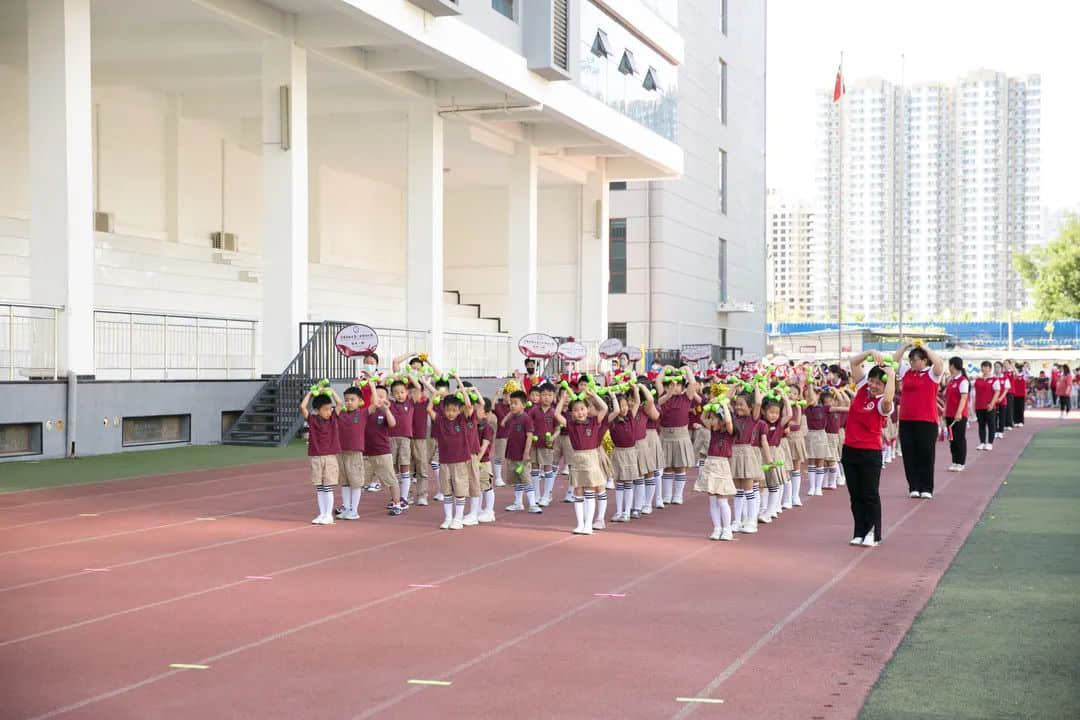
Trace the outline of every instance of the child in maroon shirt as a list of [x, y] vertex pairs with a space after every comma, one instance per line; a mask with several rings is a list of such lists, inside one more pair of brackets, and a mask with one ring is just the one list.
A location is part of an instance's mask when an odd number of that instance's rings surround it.
[[339, 471], [341, 476], [341, 488], [342, 504], [337, 513], [339, 519], [354, 520], [359, 518], [357, 509], [364, 482], [363, 454], [365, 449], [365, 431], [369, 414], [375, 410], [375, 405], [365, 406], [360, 389], [354, 386], [347, 389], [344, 394], [344, 407], [339, 408], [338, 425], [341, 448], [339, 456]]
[[509, 412], [499, 424], [507, 429], [505, 461], [511, 471], [514, 487], [514, 502], [505, 508], [510, 513], [524, 510], [523, 499], [527, 499], [530, 513], [541, 513], [542, 509], [537, 503], [535, 484], [530, 482], [529, 459], [533, 439], [534, 427], [530, 415], [526, 412], [527, 396], [522, 390], [510, 394], [509, 405]]
[[[340, 404], [340, 399], [331, 387], [331, 396], [321, 394], [312, 398], [312, 391], [306, 393], [299, 406], [302, 416], [308, 421], [309, 429], [308, 450], [311, 482], [315, 486], [319, 514], [312, 520], [312, 524], [321, 525], [334, 525], [333, 513], [333, 486], [338, 484], [339, 469], [337, 456], [341, 449], [339, 434], [339, 419], [334, 407], [335, 401]], [[310, 400], [314, 413], [310, 413], [307, 406]]]
[[[577, 525], [573, 532], [577, 534], [592, 534], [594, 529], [603, 529], [606, 510], [605, 476], [601, 468], [598, 455], [603, 433], [603, 423], [608, 410], [606, 403], [591, 389], [586, 389], [586, 400], [579, 397], [569, 402], [570, 419], [566, 418], [563, 412], [567, 404], [568, 396], [564, 394], [555, 410], [555, 420], [565, 427], [573, 452], [570, 460], [571, 480], [575, 495], [574, 507]], [[598, 513], [594, 523], [594, 513]]]

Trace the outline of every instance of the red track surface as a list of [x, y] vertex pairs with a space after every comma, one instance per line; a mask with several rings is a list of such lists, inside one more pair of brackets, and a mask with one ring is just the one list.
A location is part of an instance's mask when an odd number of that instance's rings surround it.
[[[315, 499], [299, 461], [0, 495], [0, 718], [509, 718], [679, 718], [683, 717], [854, 718], [867, 692], [1032, 433], [1051, 422], [1035, 419], [998, 442], [992, 454], [971, 452], [967, 472], [947, 474], [948, 447], [938, 445], [938, 493], [932, 501], [908, 500], [900, 460], [889, 466], [882, 483], [887, 541], [873, 550], [848, 547], [851, 521], [844, 488], [812, 499], [756, 534], [726, 544], [706, 541], [709, 524], [703, 496], [688, 493], [689, 503], [584, 538], [568, 534], [573, 512], [558, 502], [540, 516], [500, 513], [496, 525], [439, 532], [440, 507], [414, 508], [398, 519], [382, 514], [385, 497], [364, 496], [361, 521], [311, 527]], [[687, 704], [675, 699], [696, 696], [723, 699], [723, 704]], [[410, 679], [451, 681], [447, 688], [406, 684]], [[172, 662], [208, 665], [206, 670], [171, 670]], [[502, 489], [497, 508], [509, 502]]]

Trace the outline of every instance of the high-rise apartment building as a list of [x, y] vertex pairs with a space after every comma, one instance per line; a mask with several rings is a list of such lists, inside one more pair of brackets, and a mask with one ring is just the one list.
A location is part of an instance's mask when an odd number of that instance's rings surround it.
[[814, 230], [814, 215], [812, 205], [801, 201], [787, 199], [774, 189], [769, 189], [767, 196], [767, 259], [766, 290], [769, 322], [778, 322], [808, 318], [811, 314], [811, 296], [812, 276], [819, 263], [813, 254]]
[[818, 93], [817, 253], [826, 261], [826, 272], [815, 281], [811, 315], [824, 318], [836, 317], [837, 294], [842, 286], [845, 319], [892, 319], [903, 310], [905, 317], [997, 318], [1026, 305], [1027, 296], [1011, 262], [1014, 256], [1039, 241], [1040, 79], [1035, 75], [1013, 78], [992, 70], [976, 70], [955, 83], [928, 83], [900, 87], [878, 77], [851, 82], [842, 107], [832, 102], [832, 90]]

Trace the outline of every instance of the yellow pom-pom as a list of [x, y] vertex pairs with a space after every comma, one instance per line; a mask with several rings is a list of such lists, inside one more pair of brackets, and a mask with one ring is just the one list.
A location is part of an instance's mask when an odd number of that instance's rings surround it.
[[610, 434], [610, 432], [606, 432], [602, 440], [602, 446], [605, 452], [610, 456], [613, 454], [614, 448], [614, 444]]
[[417, 359], [421, 361], [422, 362], [427, 362], [429, 358], [428, 354], [426, 352], [422, 352], [417, 355]]
[[715, 384], [710, 387], [710, 397], [715, 398], [726, 396], [726, 395], [730, 386], [722, 384]]
[[507, 396], [511, 394], [520, 390], [520, 387], [516, 380], [512, 379], [506, 382], [502, 388], [502, 393]]

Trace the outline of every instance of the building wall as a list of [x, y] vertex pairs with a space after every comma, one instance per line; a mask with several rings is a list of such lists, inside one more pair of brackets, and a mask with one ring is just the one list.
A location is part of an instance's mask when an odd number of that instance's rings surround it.
[[773, 190], [769, 190], [767, 223], [768, 241], [767, 300], [769, 308], [769, 322], [777, 322], [784, 318], [801, 318], [810, 316], [811, 306], [810, 300], [812, 249], [814, 226], [814, 214], [810, 204], [786, 199]]
[[[691, 342], [743, 346], [748, 354], [764, 350], [765, 294], [765, 140], [764, 136], [765, 8], [757, 3], [729, 3], [727, 36], [720, 32], [720, 4], [712, 0], [684, 0], [679, 6], [678, 23], [685, 42], [685, 61], [679, 68], [679, 143], [685, 154], [685, 175], [662, 183], [629, 183], [627, 189], [611, 192], [611, 217], [627, 219], [627, 293], [609, 296], [609, 322], [626, 324], [629, 344], [671, 348]], [[720, 238], [727, 240], [727, 301], [755, 304], [753, 313], [717, 313], [720, 296]], [[727, 62], [727, 125], [720, 121], [720, 58]], [[720, 189], [720, 149], [727, 151], [727, 213], [722, 212]]]
[[[122, 441], [122, 418], [151, 415], [190, 414], [191, 444], [208, 444], [221, 442], [221, 413], [243, 410], [263, 381], [202, 381], [197, 382], [87, 382], [76, 385], [76, 409], [75, 418], [76, 454], [82, 456], [120, 452], [132, 449], [161, 448], [169, 445], [155, 445], [124, 448]], [[67, 438], [73, 419], [67, 416], [68, 383], [61, 381], [45, 383], [3, 383], [0, 387], [4, 400], [0, 405], [0, 423], [42, 423], [42, 454], [30, 458], [45, 459], [65, 456]], [[65, 428], [55, 429], [56, 420], [63, 420]], [[44, 424], [51, 421], [53, 429], [45, 429]]]

